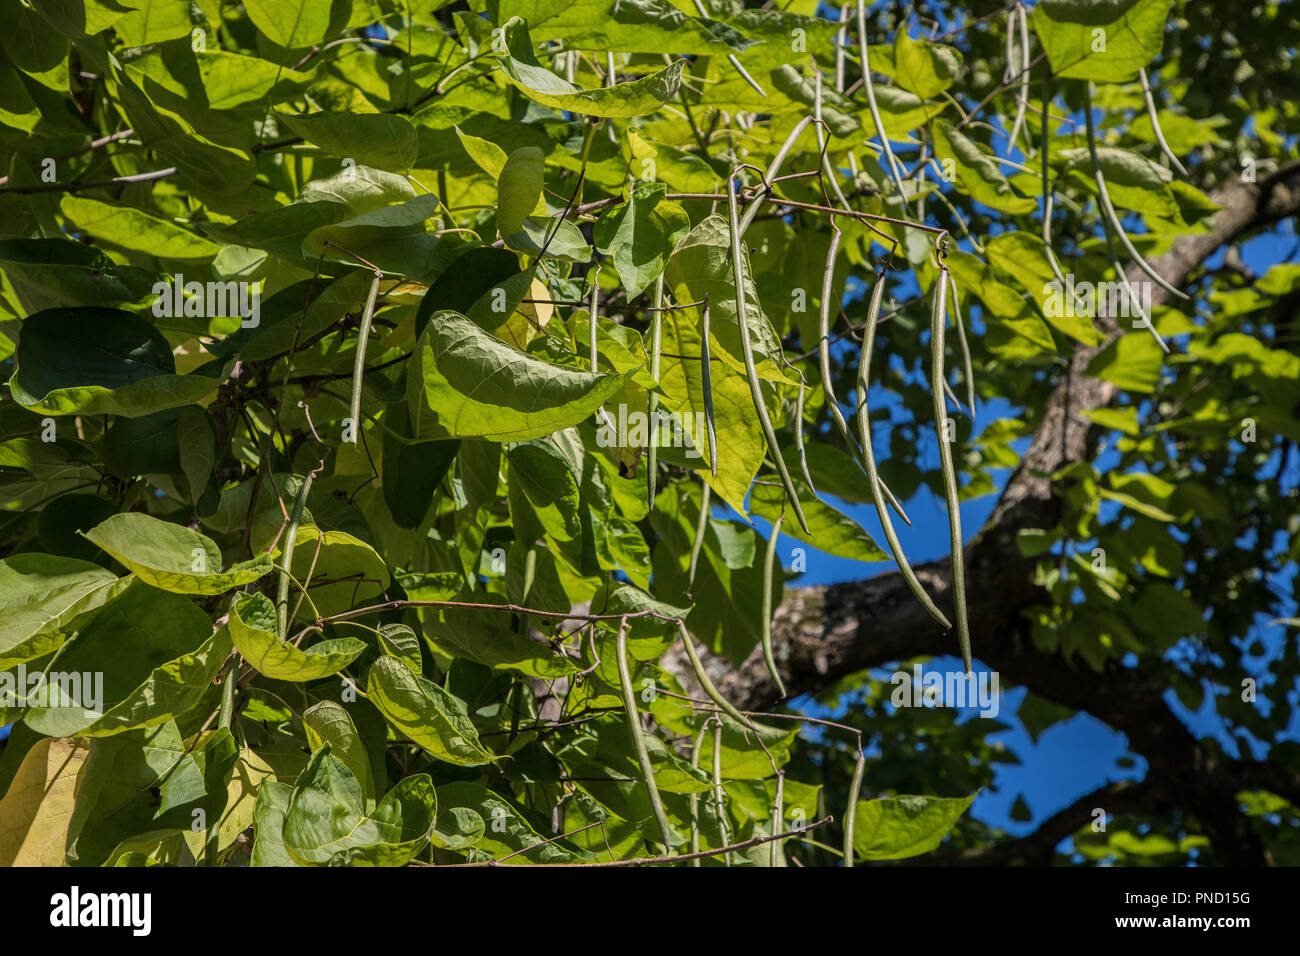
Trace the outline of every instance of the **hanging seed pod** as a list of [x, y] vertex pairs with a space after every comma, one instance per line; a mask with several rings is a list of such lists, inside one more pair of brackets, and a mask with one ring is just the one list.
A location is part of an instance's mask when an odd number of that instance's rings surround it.
[[[692, 792], [688, 796], [690, 819], [690, 838], [689, 849], [692, 854], [700, 853], [699, 805], [697, 793]], [[693, 769], [699, 770], [704, 740], [710, 721], [706, 718], [696, 735], [691, 756], [691, 765]], [[702, 860], [697, 857], [690, 862], [693, 867], [702, 867]]]
[[710, 486], [702, 480], [702, 492], [700, 510], [695, 531], [689, 563], [687, 589], [688, 595], [693, 586], [700, 556], [702, 551], [705, 533], [710, 512], [711, 490]]
[[860, 791], [865, 768], [865, 756], [859, 744], [859, 752], [848, 795], [848, 804], [846, 809], [843, 839], [843, 866], [852, 868], [854, 864], [854, 834], [856, 818], [856, 808]]
[[900, 203], [904, 201], [904, 191], [899, 166], [889, 141], [882, 119], [870, 74], [869, 55], [866, 28], [865, 0], [857, 0], [857, 27], [862, 76], [871, 116], [882, 144], [882, 150], [892, 177], [898, 189]]
[[1136, 265], [1159, 286], [1180, 299], [1189, 300], [1188, 296], [1168, 282], [1138, 251], [1124, 229], [1110, 198], [1109, 193], [1098, 157], [1095, 132], [1092, 114], [1091, 83], [1085, 85], [1084, 102], [1084, 114], [1086, 123], [1087, 139], [1101, 206], [1107, 223]]
[[[782, 832], [784, 813], [783, 803], [784, 771], [778, 771], [771, 829], [773, 835]], [[782, 840], [773, 840], [771, 844], [770, 866], [776, 867], [780, 865]]]
[[1049, 154], [1050, 150], [1049, 127], [1049, 114], [1051, 97], [1050, 76], [1049, 67], [1043, 83], [1040, 156], [1042, 173], [1042, 196], [1043, 200], [1042, 235], [1049, 264], [1052, 270], [1055, 280], [1064, 286], [1066, 281], [1053, 249], [1051, 235], [1051, 221], [1053, 204], [1050, 177]]
[[884, 272], [878, 275], [869, 304], [862, 351], [860, 355], [857, 380], [857, 401], [856, 420], [863, 461], [872, 490], [873, 502], [890, 550], [907, 585], [927, 612], [947, 629], [952, 624], [937, 607], [917, 578], [906, 557], [893, 526], [884, 496], [885, 485], [879, 479], [873, 451], [868, 402], [869, 373], [876, 329], [885, 288]]
[[784, 518], [784, 509], [774, 523], [766, 546], [762, 592], [762, 604], [760, 612], [762, 621], [761, 638], [763, 656], [769, 675], [776, 686], [780, 700], [786, 698], [786, 691], [776, 666], [773, 653], [771, 627], [771, 609], [775, 563], [776, 545]]
[[644, 740], [640, 719], [627, 661], [627, 640], [628, 620], [623, 618], [616, 638], [616, 659], [622, 696], [631, 740], [644, 783], [666, 852], [672, 852], [671, 832], [656, 783], [652, 766]]
[[793, 511], [804, 533], [811, 533], [799, 502], [796, 490], [779, 448], [772, 423], [762, 395], [761, 385], [754, 359], [747, 317], [744, 284], [744, 265], [741, 249], [734, 180], [728, 179], [728, 194], [734, 282], [736, 291], [736, 312], [743, 357], [752, 399], [764, 433], [768, 448], [783, 485]]
[[[720, 831], [723, 845], [730, 845], [729, 829], [726, 822], [726, 811], [724, 791], [721, 769], [721, 754], [723, 725], [720, 719], [715, 718], [714, 731], [714, 744], [712, 760], [714, 791]], [[724, 862], [729, 868], [732, 864], [732, 854], [729, 852], [724, 855]]]
[[[651, 374], [657, 384], [661, 373], [662, 337], [662, 312], [664, 281], [662, 272], [655, 282], [652, 298], [651, 357]], [[647, 418], [649, 425], [648, 470], [648, 506], [653, 511], [656, 492], [659, 430], [656, 424], [656, 413], [659, 402], [658, 392], [650, 391], [648, 401]]]
[[701, 343], [701, 377], [705, 415], [707, 440], [712, 477], [717, 477], [717, 443], [711, 382], [710, 325], [710, 307], [707, 293], [703, 305]]
[[964, 557], [958, 495], [958, 483], [949, 442], [945, 434], [946, 411], [943, 384], [945, 379], [944, 366], [944, 340], [948, 275], [947, 266], [941, 264], [935, 288], [932, 293], [931, 337], [931, 387], [949, 520], [952, 586], [959, 643], [966, 672], [971, 672], [971, 650], [965, 590]]
[[1158, 120], [1158, 113], [1153, 94], [1145, 68], [1139, 68], [1139, 75], [1149, 119], [1152, 125], [1154, 135], [1161, 150], [1178, 172], [1185, 177], [1191, 175], [1168, 145]]

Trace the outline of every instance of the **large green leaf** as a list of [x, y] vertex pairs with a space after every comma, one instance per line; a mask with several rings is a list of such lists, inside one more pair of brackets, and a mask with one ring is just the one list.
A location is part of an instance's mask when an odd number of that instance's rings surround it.
[[199, 374], [177, 375], [170, 345], [150, 323], [133, 313], [95, 306], [47, 309], [25, 319], [9, 387], [16, 402], [34, 411], [50, 415], [107, 414], [135, 417], [195, 403], [216, 389], [218, 381]]
[[278, 114], [278, 118], [290, 130], [331, 155], [353, 160], [353, 164], [359, 164], [393, 172], [408, 170], [415, 165], [419, 150], [418, 138], [414, 126], [404, 117], [390, 114], [323, 111], [317, 113], [297, 115]]
[[294, 48], [316, 44], [323, 40], [330, 25], [331, 5], [321, 0], [246, 0], [243, 7], [251, 20], [264, 35], [281, 47]]
[[51, 736], [104, 736], [156, 725], [185, 712], [203, 696], [229, 652], [230, 642], [223, 628], [214, 633], [211, 623], [200, 609], [186, 598], [156, 589], [136, 579], [98, 611], [61, 653], [54, 671], [68, 678], [46, 683], [44, 700], [27, 710], [23, 722], [36, 731]]
[[585, 90], [573, 85], [539, 64], [534, 54], [526, 23], [517, 16], [504, 23], [503, 30], [509, 52], [502, 57], [502, 66], [508, 76], [529, 99], [552, 108], [597, 117], [634, 117], [654, 112], [677, 95], [685, 62], [680, 58], [664, 69], [648, 77], [603, 88]]
[[415, 433], [423, 438], [480, 437], [498, 441], [519, 441], [541, 437], [583, 421], [622, 386], [630, 375], [597, 374], [560, 367], [509, 346], [456, 312], [440, 311], [433, 315], [408, 369], [409, 397]]
[[119, 580], [114, 575], [95, 564], [78, 559], [26, 552], [0, 561], [0, 672], [47, 654], [60, 647], [73, 631], [71, 623], [77, 616], [102, 604], [111, 594], [110, 588]]
[[854, 840], [854, 852], [859, 858], [869, 860], [890, 860], [914, 857], [934, 850], [969, 807], [974, 798], [974, 794], [964, 798], [940, 798], [908, 795], [859, 802], [856, 809]]
[[229, 627], [234, 646], [255, 669], [269, 678], [299, 683], [316, 680], [333, 675], [355, 660], [365, 649], [365, 643], [353, 637], [321, 641], [303, 650], [278, 636], [278, 623], [275, 606], [264, 594], [239, 595], [230, 612]]
[[142, 580], [161, 589], [182, 594], [220, 594], [257, 580], [272, 570], [271, 555], [263, 554], [249, 561], [233, 565], [223, 573], [221, 551], [211, 539], [186, 527], [142, 513], [123, 513], [114, 515], [84, 534], [86, 538], [114, 557]]
[[1033, 9], [1034, 28], [1046, 51], [1053, 74], [1065, 78], [1117, 83], [1134, 80], [1139, 70], [1161, 53], [1171, 0], [1041, 0]]
[[317, 750], [296, 783], [285, 807], [281, 836], [284, 851], [300, 865], [341, 865], [404, 866], [425, 846], [434, 827], [437, 802], [431, 779], [425, 773], [408, 777], [397, 784], [371, 812], [364, 811], [361, 787], [346, 765], [331, 755], [331, 744], [325, 743]]
[[393, 657], [380, 657], [371, 667], [367, 688], [368, 698], [398, 731], [419, 745], [438, 760], [462, 766], [476, 766], [495, 760], [493, 753], [484, 749], [463, 702], [434, 683], [416, 675], [402, 662]]

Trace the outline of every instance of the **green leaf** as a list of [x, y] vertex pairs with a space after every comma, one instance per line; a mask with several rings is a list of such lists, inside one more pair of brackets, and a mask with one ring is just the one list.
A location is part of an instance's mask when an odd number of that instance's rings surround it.
[[461, 808], [477, 815], [486, 825], [481, 838], [474, 845], [491, 859], [499, 859], [517, 851], [537, 847], [512, 858], [509, 865], [575, 862], [582, 858], [565, 846], [563, 841], [546, 842], [550, 836], [543, 838], [512, 803], [478, 784], [466, 781], [457, 781], [439, 787], [439, 829], [443, 829], [442, 817], [454, 808]]
[[1046, 52], [1053, 74], [1063, 78], [1091, 80], [1106, 83], [1128, 82], [1136, 79], [1137, 71], [1161, 53], [1171, 0], [1041, 0], [1033, 9], [1033, 25]]
[[910, 795], [859, 802], [856, 809], [854, 848], [857, 857], [868, 860], [886, 860], [903, 859], [920, 855], [935, 849], [969, 807], [974, 798], [974, 794], [964, 798], [940, 798]]
[[558, 541], [571, 541], [578, 535], [581, 528], [578, 481], [569, 462], [555, 445], [545, 440], [535, 440], [510, 445], [505, 453], [509, 470], [507, 482], [512, 491], [519, 489], [527, 499], [533, 514], [541, 524], [545, 533]]
[[1163, 351], [1150, 335], [1143, 331], [1126, 331], [1091, 359], [1085, 371], [1086, 374], [1114, 384], [1127, 390], [1142, 393], [1152, 393], [1160, 382], [1164, 361]]
[[521, 230], [525, 217], [532, 213], [541, 197], [543, 182], [543, 153], [538, 147], [526, 146], [517, 149], [509, 155], [499, 175], [496, 223], [499, 233], [503, 236], [509, 236]]
[[245, 0], [244, 9], [259, 31], [278, 46], [293, 49], [317, 44], [324, 39], [329, 28], [331, 5], [320, 0]]
[[911, 40], [904, 25], [899, 27], [895, 37], [894, 54], [895, 76], [901, 86], [923, 99], [932, 98], [950, 87], [962, 67], [962, 55], [957, 49], [943, 44]]
[[604, 214], [595, 226], [594, 237], [597, 250], [610, 256], [629, 300], [641, 294], [664, 271], [669, 252], [689, 229], [689, 221], [680, 205], [663, 200], [667, 188], [665, 184], [653, 183], [635, 189], [629, 202], [615, 207]]
[[314, 753], [328, 745], [339, 761], [345, 765], [357, 781], [363, 797], [363, 806], [368, 808], [373, 806], [377, 797], [376, 784], [371, 768], [371, 761], [355, 725], [346, 708], [334, 701], [324, 700], [303, 711], [302, 720], [308, 743]]
[[252, 595], [240, 594], [230, 610], [229, 629], [235, 647], [257, 671], [272, 679], [301, 683], [317, 680], [333, 675], [347, 666], [365, 650], [365, 643], [353, 637], [321, 641], [304, 650], [279, 638], [276, 609], [270, 599], [262, 593]]
[[631, 375], [598, 374], [559, 367], [507, 345], [462, 315], [447, 310], [434, 313], [408, 370], [412, 419], [419, 437], [481, 437], [496, 441], [522, 441], [543, 436], [583, 421], [622, 386]]
[[135, 417], [195, 403], [216, 389], [218, 381], [199, 374], [177, 375], [170, 345], [149, 322], [128, 312], [93, 306], [47, 309], [25, 319], [9, 387], [16, 402], [34, 411], [50, 415], [107, 414]]
[[97, 608], [111, 595], [111, 588], [118, 580], [115, 575], [88, 561], [35, 553], [23, 553], [0, 561], [0, 671], [4, 671], [26, 661], [41, 657], [57, 649], [75, 631], [71, 624], [80, 614]]
[[294, 133], [333, 156], [351, 159], [354, 163], [392, 172], [408, 170], [415, 165], [419, 152], [418, 138], [414, 127], [405, 117], [383, 113], [358, 113], [323, 111], [310, 114], [276, 114], [279, 121]]
[[273, 570], [270, 555], [263, 555], [221, 571], [222, 560], [220, 550], [211, 539], [186, 527], [142, 513], [124, 513], [114, 515], [85, 534], [86, 538], [114, 557], [142, 580], [161, 589], [182, 594], [220, 594], [257, 580]]
[[48, 697], [28, 710], [23, 721], [32, 729], [49, 736], [103, 736], [160, 724], [192, 707], [207, 690], [212, 678], [229, 653], [229, 640], [222, 629], [214, 633], [210, 622], [200, 609], [189, 600], [134, 580], [103, 606], [77, 634], [59, 656], [58, 672], [82, 677], [79, 681], [49, 682], [45, 688]]
[[[805, 534], [796, 521], [782, 524], [782, 532], [836, 557], [872, 562], [888, 560], [888, 555], [877, 545], [863, 528], [846, 515], [817, 498], [808, 497], [800, 499], [810, 531]], [[773, 521], [783, 513], [784, 489], [765, 485], [756, 485], [750, 497], [750, 511]]]
[[462, 766], [478, 766], [496, 759], [492, 753], [484, 749], [463, 702], [437, 685], [412, 673], [405, 664], [391, 657], [380, 657], [371, 667], [367, 688], [368, 698], [397, 730], [439, 760]]
[[1003, 174], [999, 165], [990, 152], [983, 150], [948, 121], [937, 118], [933, 124], [935, 154], [944, 167], [951, 162], [956, 175], [956, 185], [973, 199], [991, 208], [1013, 214], [1022, 214], [1033, 210], [1038, 206], [1035, 200], [1018, 194]]
[[529, 99], [552, 108], [590, 116], [620, 118], [639, 116], [654, 112], [677, 95], [685, 60], [679, 58], [666, 68], [648, 77], [603, 88], [584, 90], [564, 80], [539, 64], [534, 54], [526, 23], [521, 18], [512, 17], [502, 27], [509, 54], [502, 57], [502, 65], [507, 75]]
[[67, 195], [61, 200], [60, 211], [77, 229], [124, 249], [157, 257], [191, 261], [209, 260], [220, 250], [216, 244], [182, 227], [129, 206], [109, 203], [81, 196]]
[[362, 792], [355, 777], [344, 763], [331, 755], [331, 747], [327, 742], [316, 751], [295, 784], [285, 809], [282, 830], [283, 846], [289, 856], [301, 865], [344, 865], [403, 866], [424, 848], [434, 828], [437, 802], [432, 781], [427, 774], [414, 775], [401, 780], [370, 813], [364, 810]]

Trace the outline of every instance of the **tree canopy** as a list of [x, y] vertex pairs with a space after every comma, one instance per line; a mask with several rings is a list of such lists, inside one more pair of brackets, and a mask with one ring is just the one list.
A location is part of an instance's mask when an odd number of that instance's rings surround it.
[[[0, 863], [52, 865], [326, 865], [664, 863], [710, 866], [888, 862], [1300, 863], [1300, 751], [1295, 740], [1300, 377], [1296, 16], [1287, 4], [1117, 0], [847, 4], [730, 0], [14, 0], [0, 20], [0, 356], [8, 388], [0, 400], [0, 726]], [[1140, 778], [1105, 782], [1016, 839], [966, 812], [1010, 755], [992, 735], [1014, 723], [1033, 736], [1082, 712], [1124, 734]], [[1014, 716], [962, 719], [952, 695], [994, 679], [1027, 692]], [[922, 561], [908, 560], [899, 537], [918, 500], [945, 511]], [[800, 586], [812, 564], [890, 562], [892, 571], [830, 586]]]

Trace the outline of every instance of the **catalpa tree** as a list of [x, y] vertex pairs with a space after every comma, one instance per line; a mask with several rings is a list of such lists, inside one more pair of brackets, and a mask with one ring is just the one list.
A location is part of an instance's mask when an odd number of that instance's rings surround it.
[[[1289, 739], [1299, 664], [1293, 642], [1300, 272], [1282, 241], [1300, 205], [1294, 53], [1300, 28], [1288, 7], [1122, 0], [848, 5], [740, 0], [198, 0], [15, 0], [4, 5], [0, 86], [0, 346], [8, 388], [0, 408], [0, 472], [5, 504], [0, 572], [0, 863], [56, 865], [824, 864], [899, 861], [1295, 862], [1300, 759]], [[1138, 779], [1102, 785], [1015, 840], [965, 812], [1009, 754], [988, 736], [1009, 724], [958, 717], [953, 696], [988, 686], [1024, 688], [1015, 722], [1033, 735], [1082, 711], [1125, 734]], [[891, 562], [889, 572], [825, 588], [785, 585], [832, 562]], [[909, 507], [940, 514], [923, 540], [907, 529]]]

